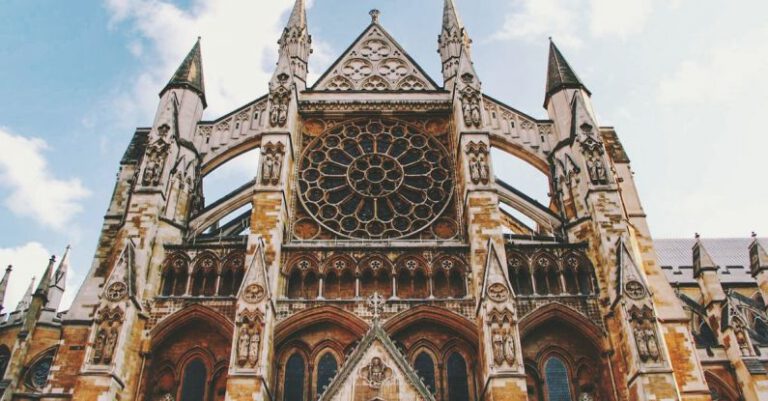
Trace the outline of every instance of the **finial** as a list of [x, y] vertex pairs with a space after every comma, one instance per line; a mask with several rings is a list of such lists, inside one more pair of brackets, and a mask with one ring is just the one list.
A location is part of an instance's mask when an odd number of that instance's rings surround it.
[[553, 41], [552, 36], [549, 36], [548, 38], [549, 42], [552, 42]]
[[6, 269], [6, 272], [11, 272], [12, 270], [12, 265], [9, 264]]
[[56, 256], [54, 255], [52, 255], [49, 260], [49, 263], [53, 264], [56, 260]]
[[377, 9], [372, 9], [369, 13], [372, 19], [372, 23], [378, 24], [379, 23], [380, 11]]
[[700, 235], [697, 231], [695, 234], [695, 239], [698, 239], [696, 240], [700, 239]]
[[751, 236], [754, 240], [754, 238], [757, 238], [757, 233], [754, 231], [751, 232]]
[[373, 314], [373, 320], [379, 320], [380, 316], [383, 306], [385, 302], [384, 298], [377, 292], [374, 292], [374, 294], [370, 296], [367, 300], [368, 305], [371, 309]]

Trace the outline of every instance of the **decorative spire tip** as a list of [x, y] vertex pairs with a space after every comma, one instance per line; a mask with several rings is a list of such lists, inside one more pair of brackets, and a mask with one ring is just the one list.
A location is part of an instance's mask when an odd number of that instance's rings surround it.
[[751, 232], [751, 237], [753, 238], [757, 238], [757, 233], [754, 231]]
[[379, 23], [380, 16], [381, 12], [377, 9], [372, 9], [369, 13], [372, 19], [372, 23], [377, 24]]
[[697, 231], [695, 234], [695, 239], [698, 239], [696, 240], [700, 239], [700, 235]]

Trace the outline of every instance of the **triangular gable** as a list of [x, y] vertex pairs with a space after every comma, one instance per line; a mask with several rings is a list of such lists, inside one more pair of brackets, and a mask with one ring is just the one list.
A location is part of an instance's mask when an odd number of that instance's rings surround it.
[[514, 292], [510, 284], [505, 267], [507, 265], [501, 261], [495, 246], [493, 242], [489, 239], [488, 244], [488, 251], [481, 289], [481, 294], [477, 304], [477, 310], [478, 312], [481, 304], [488, 298], [495, 302], [505, 302], [511, 296], [515, 296]]
[[617, 243], [617, 264], [616, 297], [616, 301], [626, 294], [628, 298], [634, 300], [640, 300], [648, 297], [648, 285], [639, 267], [632, 256], [630, 250], [627, 246], [625, 238], [620, 238]]
[[425, 73], [393, 38], [378, 23], [372, 23], [343, 54], [321, 77], [311, 90], [326, 91], [430, 91], [438, 90], [438, 85]]
[[318, 400], [323, 401], [395, 399], [421, 401], [434, 401], [434, 398], [413, 369], [386, 333], [375, 319], [372, 327], [349, 357], [342, 368]]

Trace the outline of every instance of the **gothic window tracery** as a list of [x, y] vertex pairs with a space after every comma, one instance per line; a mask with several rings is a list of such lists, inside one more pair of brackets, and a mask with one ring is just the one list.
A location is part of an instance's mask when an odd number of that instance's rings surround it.
[[36, 392], [42, 392], [48, 383], [48, 378], [55, 354], [56, 350], [50, 350], [37, 357], [27, 370], [25, 377], [25, 385], [30, 389]]
[[419, 376], [430, 391], [435, 394], [437, 390], [435, 375], [435, 364], [433, 359], [425, 350], [419, 353], [414, 362], [414, 368]]
[[449, 357], [447, 361], [448, 401], [463, 401], [470, 400], [470, 393], [468, 380], [471, 376], [468, 374], [467, 363], [463, 356], [459, 352], [454, 352]]
[[234, 296], [238, 291], [242, 283], [244, 276], [244, 256], [238, 253], [227, 258], [223, 265], [218, 294], [221, 296]]
[[331, 352], [326, 352], [320, 359], [317, 365], [316, 394], [318, 396], [323, 393], [336, 375], [338, 370], [338, 364], [335, 358]]
[[570, 380], [568, 370], [563, 360], [556, 356], [552, 356], [546, 361], [544, 366], [547, 401], [575, 401], [572, 396]]
[[195, 358], [186, 365], [183, 372], [183, 377], [179, 401], [204, 401], [206, 393], [207, 373], [207, 369], [205, 364], [200, 358]]
[[285, 371], [283, 385], [283, 401], [305, 401], [305, 383], [306, 367], [304, 358], [297, 352], [292, 355], [287, 361]]
[[446, 209], [453, 194], [452, 163], [446, 149], [436, 138], [425, 133], [418, 127], [397, 120], [385, 119], [361, 119], [338, 124], [308, 144], [299, 161], [299, 197], [305, 209], [316, 221], [327, 229], [345, 238], [366, 239], [392, 239], [405, 237], [417, 233], [430, 226]]

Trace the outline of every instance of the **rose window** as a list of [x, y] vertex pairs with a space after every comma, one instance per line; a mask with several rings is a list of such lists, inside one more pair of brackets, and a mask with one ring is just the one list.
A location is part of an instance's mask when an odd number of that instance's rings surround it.
[[388, 239], [405, 237], [428, 227], [446, 208], [452, 195], [453, 185], [451, 162], [445, 147], [434, 138], [415, 127], [399, 121], [383, 119], [379, 120], [358, 120], [340, 124], [311, 142], [305, 150], [300, 161], [299, 198], [307, 210], [324, 227], [344, 237], [366, 239]]

